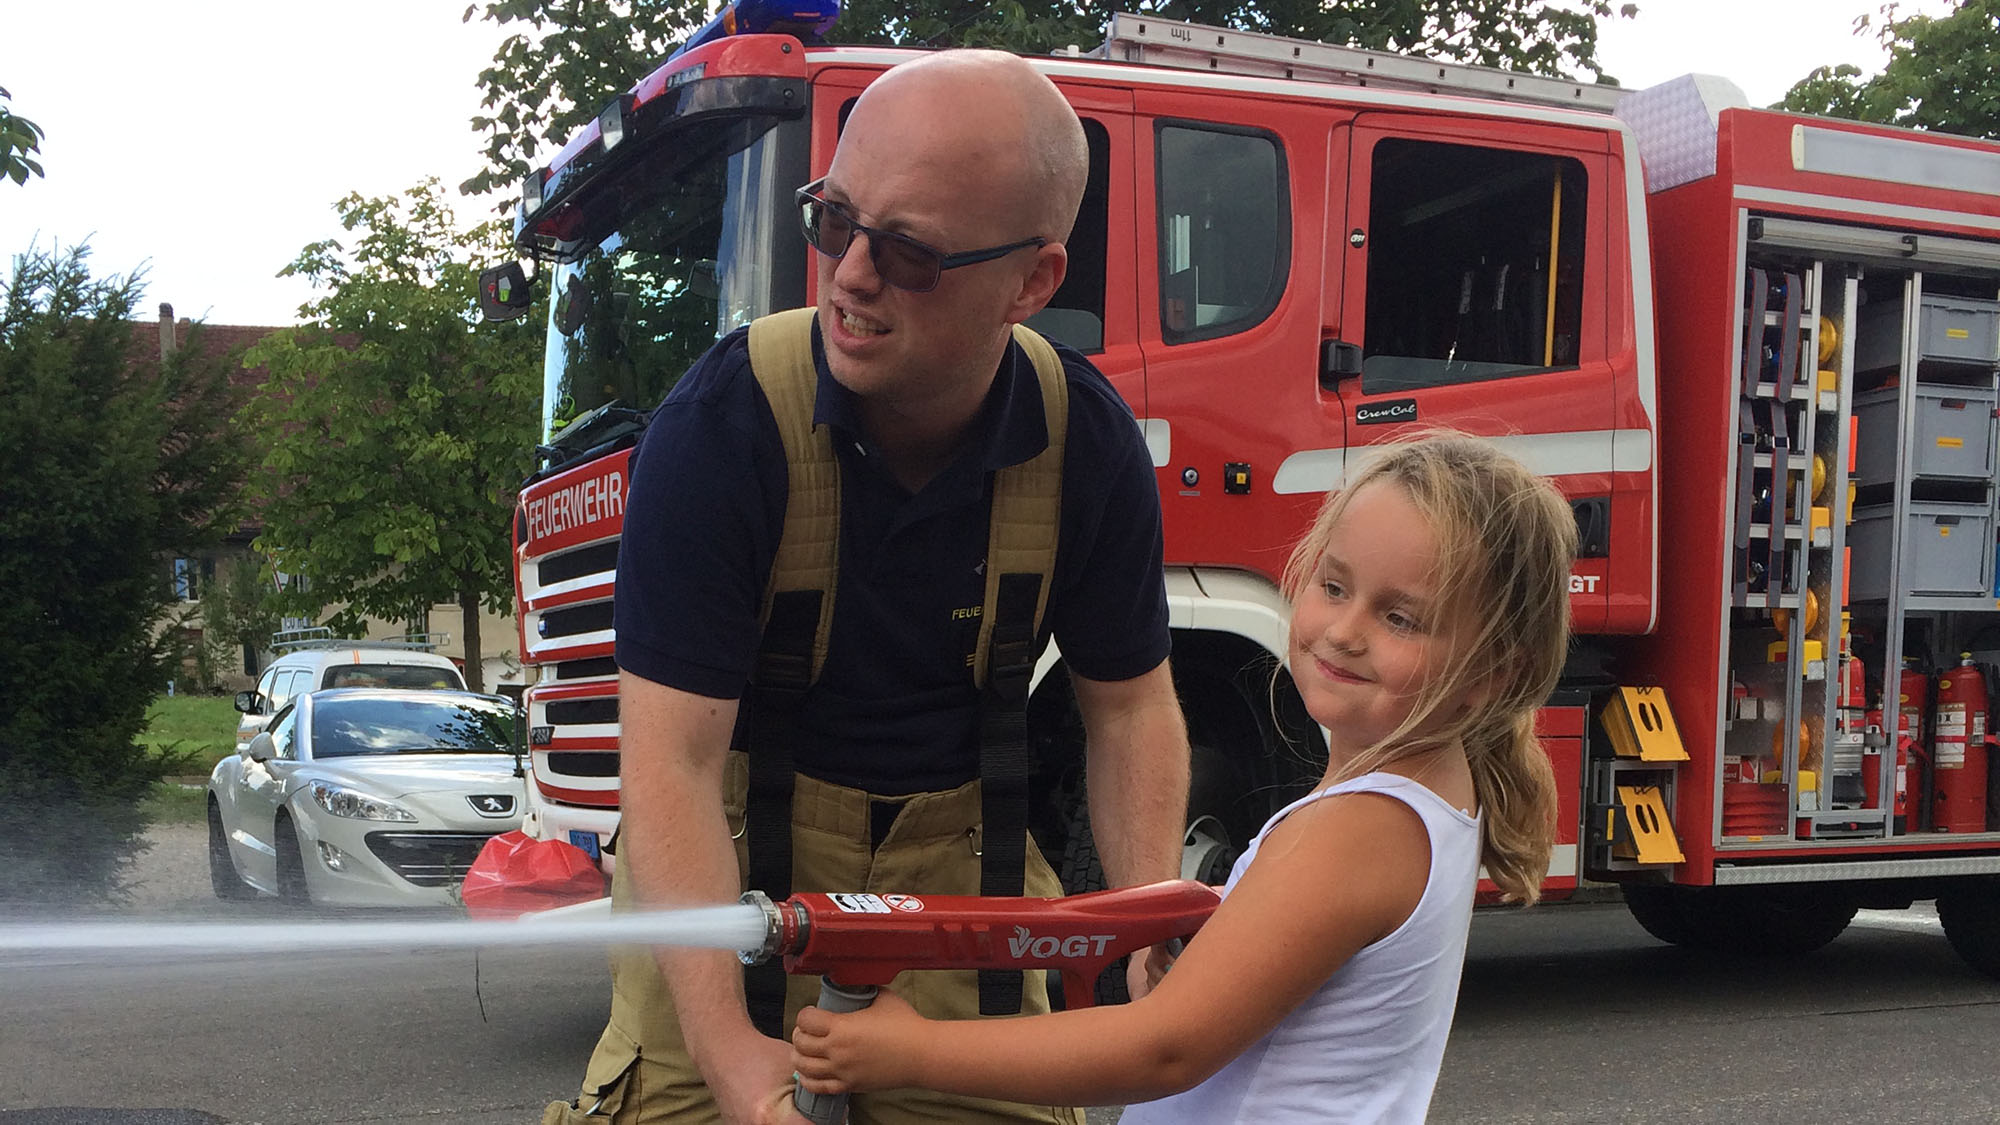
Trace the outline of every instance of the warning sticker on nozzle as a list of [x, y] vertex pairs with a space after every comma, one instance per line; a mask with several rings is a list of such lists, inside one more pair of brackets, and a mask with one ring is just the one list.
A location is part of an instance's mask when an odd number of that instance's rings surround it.
[[904, 894], [891, 894], [884, 897], [884, 901], [895, 910], [903, 912], [921, 912], [924, 908], [923, 902], [916, 897]]
[[885, 914], [891, 912], [891, 908], [881, 897], [871, 894], [836, 893], [829, 896], [834, 905], [843, 912], [856, 913]]

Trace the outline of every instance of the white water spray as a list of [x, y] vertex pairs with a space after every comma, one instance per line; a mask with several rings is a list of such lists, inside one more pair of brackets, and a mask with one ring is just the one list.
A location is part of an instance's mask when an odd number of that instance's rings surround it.
[[256, 923], [67, 922], [0, 924], [0, 951], [27, 952], [228, 955], [394, 949], [524, 948], [541, 946], [616, 945], [664, 945], [737, 951], [762, 949], [767, 935], [767, 916], [759, 906], [739, 904], [687, 909], [594, 915], [563, 912], [518, 920], [316, 921]]

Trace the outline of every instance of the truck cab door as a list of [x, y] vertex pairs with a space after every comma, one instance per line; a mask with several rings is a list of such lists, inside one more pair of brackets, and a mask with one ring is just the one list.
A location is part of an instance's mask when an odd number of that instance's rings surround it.
[[1517, 121], [1369, 112], [1354, 119], [1346, 179], [1346, 229], [1331, 237], [1342, 259], [1337, 336], [1359, 373], [1329, 380], [1347, 425], [1347, 474], [1354, 472], [1361, 449], [1415, 429], [1445, 427], [1490, 438], [1539, 474], [1552, 478], [1571, 500], [1587, 539], [1570, 583], [1576, 626], [1593, 632], [1604, 628], [1611, 585], [1608, 526], [1614, 467], [1614, 373], [1606, 342], [1608, 148], [1601, 134]]
[[1277, 580], [1287, 552], [1310, 522], [1324, 492], [1319, 468], [1341, 458], [1342, 417], [1319, 387], [1317, 354], [1327, 329], [1326, 285], [1338, 282], [1325, 241], [1327, 205], [1340, 197], [1325, 187], [1327, 173], [1345, 165], [1329, 151], [1350, 116], [1339, 104], [1284, 104], [1193, 87], [1137, 90], [1138, 191], [1144, 214], [1136, 276], [1148, 395], [1148, 435], [1159, 476], [1168, 563], [1241, 570]]

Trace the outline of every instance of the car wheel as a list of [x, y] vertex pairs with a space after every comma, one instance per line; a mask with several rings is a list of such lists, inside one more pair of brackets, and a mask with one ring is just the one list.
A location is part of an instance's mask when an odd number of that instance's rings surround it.
[[228, 849], [227, 836], [223, 826], [218, 804], [212, 796], [207, 803], [208, 842], [207, 855], [213, 893], [219, 899], [227, 901], [244, 901], [254, 897], [255, 891], [243, 882], [236, 870]]
[[287, 816], [280, 815], [274, 827], [276, 855], [276, 880], [280, 899], [287, 904], [301, 907], [310, 905], [311, 897], [305, 874], [302, 845], [296, 828]]

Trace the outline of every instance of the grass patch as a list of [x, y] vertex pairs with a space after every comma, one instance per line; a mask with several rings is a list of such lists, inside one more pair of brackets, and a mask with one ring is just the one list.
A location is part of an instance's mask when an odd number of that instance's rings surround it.
[[187, 825], [204, 823], [206, 814], [206, 789], [202, 787], [189, 788], [176, 782], [164, 781], [155, 784], [141, 803], [141, 810], [149, 824]]
[[235, 752], [235, 733], [239, 717], [231, 696], [178, 695], [157, 697], [148, 709], [146, 729], [139, 735], [139, 741], [156, 757], [166, 757], [175, 760], [171, 771], [177, 775], [206, 777], [216, 762]]

